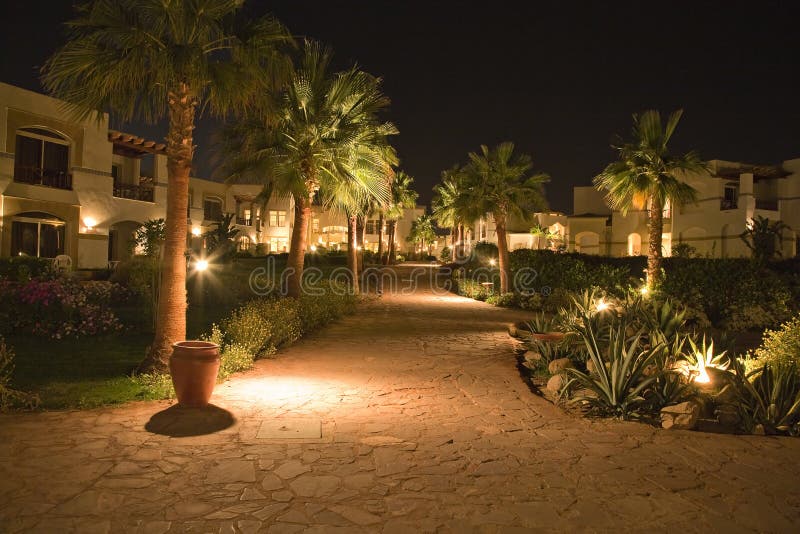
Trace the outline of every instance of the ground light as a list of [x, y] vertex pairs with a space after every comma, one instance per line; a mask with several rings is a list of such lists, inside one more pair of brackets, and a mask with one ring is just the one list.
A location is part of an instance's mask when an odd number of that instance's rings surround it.
[[316, 252], [317, 248], [315, 244], [314, 246], [313, 243], [310, 247], [310, 249], [312, 252]]
[[646, 296], [647, 295], [649, 291], [647, 287], [645, 286], [643, 286], [640, 290], [640, 292], [642, 296]]
[[193, 227], [191, 232], [193, 236], [198, 237], [201, 235], [201, 229], [198, 227]]
[[602, 298], [600, 299], [599, 299], [596, 305], [597, 312], [598, 311], [603, 311], [609, 308], [609, 304], [605, 302], [603, 298]]
[[696, 383], [705, 384], [710, 383], [711, 379], [707, 372], [706, 368], [701, 359], [698, 364], [697, 369], [698, 374], [694, 377], [693, 381]]
[[199, 272], [203, 272], [207, 270], [209, 266], [208, 261], [203, 259], [199, 260], [195, 263], [195, 271]]
[[495, 266], [496, 265], [496, 261], [495, 259], [491, 259], [490, 258], [489, 263], [491, 266]]

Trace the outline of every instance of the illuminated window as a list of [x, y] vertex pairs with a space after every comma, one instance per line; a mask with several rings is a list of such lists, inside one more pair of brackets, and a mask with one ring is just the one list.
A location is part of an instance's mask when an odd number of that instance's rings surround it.
[[271, 237], [270, 240], [270, 248], [269, 252], [274, 253], [283, 253], [288, 251], [288, 238], [281, 238]]
[[286, 225], [286, 211], [282, 210], [269, 210], [269, 225], [273, 227], [282, 227]]
[[247, 236], [241, 236], [238, 240], [237, 247], [239, 252], [245, 252], [249, 251], [251, 242], [250, 238]]
[[313, 232], [319, 232], [319, 219], [314, 218], [312, 222], [312, 228]]

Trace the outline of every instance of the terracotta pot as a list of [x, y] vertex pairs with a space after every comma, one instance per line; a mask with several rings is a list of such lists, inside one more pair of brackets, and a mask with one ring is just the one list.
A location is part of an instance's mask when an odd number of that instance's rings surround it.
[[179, 404], [186, 407], [202, 407], [207, 406], [216, 383], [220, 362], [219, 346], [211, 342], [199, 341], [182, 341], [173, 344], [173, 353], [169, 363], [170, 371]]
[[531, 337], [540, 341], [547, 342], [559, 342], [564, 339], [565, 334], [561, 332], [547, 332], [545, 333], [531, 333]]

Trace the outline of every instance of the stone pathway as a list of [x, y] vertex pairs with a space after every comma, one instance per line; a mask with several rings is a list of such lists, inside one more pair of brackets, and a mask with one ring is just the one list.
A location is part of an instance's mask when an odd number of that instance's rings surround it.
[[[435, 295], [423, 289], [412, 295], [387, 295], [348, 317], [218, 387], [212, 402], [219, 408], [177, 417], [166, 402], [137, 403], [118, 408], [0, 416], [0, 531], [62, 533], [267, 532], [272, 533], [385, 532], [609, 532], [614, 531], [797, 532], [800, 519], [800, 440], [661, 431], [641, 424], [582, 420], [566, 415], [531, 393], [520, 379], [505, 326], [522, 314], [450, 295]], [[275, 439], [281, 428], [317, 433], [316, 437]]]

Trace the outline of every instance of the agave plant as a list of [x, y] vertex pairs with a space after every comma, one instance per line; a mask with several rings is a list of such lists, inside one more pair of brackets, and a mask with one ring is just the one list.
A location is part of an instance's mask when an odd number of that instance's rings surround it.
[[[698, 345], [693, 338], [688, 337], [689, 350], [684, 353], [684, 359], [688, 365], [683, 367], [682, 372], [686, 376], [692, 381], [698, 384], [706, 384], [712, 382], [713, 375], [727, 370], [732, 362], [726, 351], [715, 354], [713, 339], [708, 338], [704, 335], [701, 342]], [[711, 375], [708, 374], [711, 369]]]
[[736, 380], [734, 384], [737, 402], [736, 403], [744, 430], [751, 433], [761, 430], [766, 434], [779, 434], [800, 435], [800, 375], [796, 364], [780, 364], [774, 365], [766, 364], [761, 368], [744, 375], [744, 368], [740, 363], [734, 362]]
[[622, 324], [609, 329], [609, 340], [607, 354], [600, 343], [588, 316], [584, 316], [585, 323], [582, 333], [589, 359], [595, 368], [591, 374], [575, 369], [566, 369], [569, 379], [564, 386], [562, 393], [575, 389], [589, 391], [591, 394], [579, 394], [570, 401], [583, 403], [596, 413], [615, 416], [625, 419], [641, 416], [640, 408], [646, 403], [645, 393], [657, 380], [658, 370], [653, 364], [663, 345], [643, 350], [641, 346], [641, 331], [629, 339]]
[[530, 320], [525, 323], [528, 329], [529, 330], [534, 333], [546, 333], [556, 331], [556, 322], [554, 318], [542, 312], [534, 315], [531, 320]]

